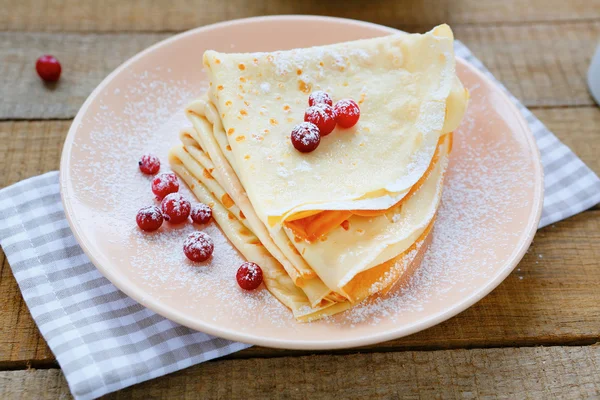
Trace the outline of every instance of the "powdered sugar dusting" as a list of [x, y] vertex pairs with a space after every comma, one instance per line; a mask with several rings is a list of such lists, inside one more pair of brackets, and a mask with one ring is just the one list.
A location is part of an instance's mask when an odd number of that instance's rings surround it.
[[264, 82], [260, 84], [261, 93], [266, 94], [270, 92], [270, 84], [268, 82]]
[[[503, 258], [502, 253], [509, 253], [514, 250], [516, 237], [521, 233], [505, 228], [509, 224], [520, 221], [514, 217], [520, 212], [529, 208], [526, 193], [533, 180], [526, 169], [519, 166], [529, 157], [509, 142], [513, 140], [509, 135], [481, 140], [487, 134], [486, 127], [475, 121], [475, 113], [485, 113], [485, 108], [474, 102], [454, 139], [455, 146], [433, 234], [432, 241], [419, 268], [405, 286], [386, 297], [370, 300], [348, 311], [346, 317], [354, 324], [376, 324], [383, 320], [397, 321], [416, 318], [429, 307], [435, 306], [441, 311], [449, 307], [456, 301], [482, 288], [481, 283], [496, 274], [499, 260]], [[403, 264], [396, 268], [406, 268]]]
[[[147, 293], [148, 298], [157, 299], [175, 309], [184, 310], [196, 319], [213, 326], [227, 326], [265, 335], [265, 325], [273, 335], [291, 331], [308, 332], [323, 326], [346, 332], [349, 326], [371, 332], [375, 329], [392, 329], [400, 323], [409, 324], [431, 315], [431, 308], [442, 312], [462, 298], [476, 295], [488, 279], [497, 275], [501, 266], [519, 242], [521, 233], [506, 227], [512, 224], [525, 224], [530, 206], [527, 199], [533, 178], [521, 164], [530, 162], [530, 157], [510, 134], [502, 135], [491, 133], [490, 124], [502, 123], [492, 118], [474, 118], [494, 112], [485, 108], [488, 100], [480, 98], [474, 93], [467, 117], [455, 136], [453, 153], [431, 244], [420, 267], [405, 286], [383, 298], [371, 299], [342, 314], [309, 324], [298, 324], [288, 310], [263, 288], [250, 292], [240, 290], [235, 279], [236, 270], [244, 260], [213, 222], [200, 226], [187, 223], [176, 227], [166, 223], [155, 233], [143, 233], [135, 224], [136, 211], [146, 205], [158, 205], [150, 189], [151, 178], [140, 173], [137, 162], [142, 154], [155, 153], [162, 161], [161, 172], [168, 172], [167, 151], [178, 142], [178, 130], [190, 126], [181, 110], [188, 101], [197, 97], [205, 84], [190, 86], [186, 82], [160, 79], [152, 71], [131, 77], [127, 86], [112, 89], [107, 93], [128, 99], [123, 109], [113, 109], [111, 103], [102, 104], [94, 115], [81, 123], [92, 127], [89, 141], [75, 141], [72, 179], [78, 201], [88, 208], [75, 207], [75, 215], [101, 249], [106, 249], [104, 256]], [[186, 259], [182, 249], [185, 238], [198, 228], [211, 236], [214, 244], [213, 256], [205, 262], [194, 263]], [[307, 161], [295, 166], [300, 171], [309, 171], [313, 168]], [[181, 184], [180, 193], [196, 202], [186, 186]], [[401, 263], [397, 268], [407, 268]]]
[[205, 261], [212, 255], [214, 248], [214, 244], [211, 237], [204, 232], [196, 231], [189, 235], [185, 240], [183, 244], [183, 248], [184, 252], [189, 259], [193, 261]]
[[[266, 290], [244, 291], [238, 287], [235, 277], [238, 268], [245, 261], [212, 220], [204, 226], [187, 223], [175, 225], [165, 222], [159, 230], [149, 233], [141, 231], [136, 224], [136, 213], [140, 208], [150, 205], [161, 206], [151, 191], [152, 176], [142, 174], [139, 170], [138, 161], [141, 155], [151, 153], [157, 155], [162, 163], [160, 173], [169, 173], [168, 152], [171, 147], [178, 144], [180, 130], [190, 126], [183, 112], [185, 105], [199, 96], [207, 85], [203, 83], [194, 90], [185, 81], [159, 80], [156, 73], [150, 72], [132, 75], [128, 86], [112, 89], [109, 94], [127, 98], [124, 112], [115, 112], [107, 101], [95, 115], [82, 123], [92, 126], [88, 140], [76, 141], [74, 145], [73, 182], [78, 198], [84, 203], [94, 204], [95, 213], [77, 212], [77, 220], [91, 232], [95, 232], [95, 239], [102, 248], [111, 248], [106, 255], [115, 265], [119, 265], [125, 275], [134, 276], [136, 283], [144, 287], [151, 297], [168, 303], [182, 293], [186, 293], [186, 302], [175, 301], [177, 306], [205, 314], [216, 309], [205, 301], [205, 296], [216, 297], [218, 316], [213, 321], [237, 319], [246, 320], [250, 329], [261, 321], [250, 316], [248, 310], [259, 311], [277, 325], [294, 322], [293, 315]], [[215, 244], [212, 257], [204, 262], [192, 262], [186, 258], [183, 249], [184, 240], [198, 228], [209, 235]], [[198, 201], [183, 182], [178, 191], [193, 203]]]

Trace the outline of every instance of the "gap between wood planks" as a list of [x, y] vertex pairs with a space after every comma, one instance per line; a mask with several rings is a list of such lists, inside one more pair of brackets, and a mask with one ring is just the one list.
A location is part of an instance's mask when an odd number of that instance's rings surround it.
[[6, 8], [11, 11], [0, 15], [0, 27], [7, 31], [25, 31], [32, 30], [74, 32], [89, 31], [114, 32], [133, 31], [172, 32], [234, 19], [267, 15], [296, 14], [329, 15], [340, 17], [360, 19], [389, 26], [411, 27], [444, 23], [455, 25], [481, 25], [539, 23], [555, 23], [588, 21], [600, 18], [598, 0], [530, 0], [525, 4], [519, 0], [506, 0], [499, 2], [495, 0], [379, 0], [366, 7], [361, 2], [334, 0], [324, 2], [319, 0], [307, 0], [300, 2], [291, 2], [287, 0], [257, 0], [250, 2], [243, 0], [214, 1], [208, 0], [197, 0], [192, 7], [188, 0], [171, 0], [167, 8], [159, 2], [106, 0], [100, 8], [91, 0], [66, 0], [45, 5], [40, 0], [9, 0]]
[[[289, 357], [335, 355], [370, 354], [379, 353], [426, 352], [457, 350], [513, 349], [545, 347], [575, 347], [600, 346], [600, 336], [584, 339], [579, 338], [572, 341], [556, 340], [545, 340], [533, 339], [512, 344], [500, 343], [486, 343], [462, 345], [458, 344], [434, 346], [382, 347], [375, 345], [369, 347], [329, 350], [295, 350], [264, 348], [260, 346], [256, 346], [205, 362], [210, 362], [230, 360], [263, 359]], [[60, 368], [57, 360], [53, 359], [45, 360], [9, 361], [0, 361], [0, 371], [9, 371], [35, 369], [47, 369]]]
[[[174, 373], [129, 387], [109, 395], [104, 399], [190, 398], [226, 398], [263, 399], [267, 393], [272, 398], [356, 399], [368, 398], [553, 398], [558, 396], [569, 399], [594, 398], [600, 395], [600, 377], [597, 372], [600, 350], [597, 346], [580, 347], [549, 347], [529, 348], [356, 354], [346, 355], [325, 355], [227, 361], [217, 360], [196, 365]], [[59, 369], [16, 371], [0, 371], [0, 395], [12, 398], [27, 395], [33, 398], [70, 398], [70, 392], [63, 374]]]
[[[12, 32], [0, 33], [0, 86], [9, 94], [0, 105], [0, 119], [11, 120], [68, 119], [74, 117], [81, 105], [96, 86], [115, 68], [133, 55], [170, 35], [162, 34], [119, 33], [83, 34]], [[600, 32], [600, 21], [594, 22], [565, 23], [558, 26], [552, 24], [503, 26], [459, 26], [455, 28], [456, 37], [468, 45], [471, 49], [509, 90], [527, 106], [535, 109], [553, 107], [570, 107], [589, 106], [595, 104], [588, 92], [586, 81], [587, 69]], [[32, 67], [35, 59], [43, 52], [53, 52], [63, 63], [63, 76], [57, 86], [51, 91], [41, 84]]]
[[[36, 34], [66, 34], [99, 35], [124, 34], [137, 35], [135, 34], [146, 35], [153, 34], [173, 36], [191, 30], [230, 21], [229, 19], [206, 24], [190, 27], [186, 29], [171, 29], [143, 30], [127, 29], [115, 31], [105, 30], [63, 30], [59, 31], [29, 30], [22, 30], [0, 29], [0, 34], [5, 33], [14, 33], [18, 32]], [[482, 28], [523, 27], [533, 25], [556, 25], [584, 23], [596, 23], [600, 22], [600, 17], [594, 17], [590, 18], [578, 18], [554, 20], [552, 19], [545, 19], [522, 21], [506, 21], [484, 22], [467, 22], [451, 23], [452, 29], [470, 28], [468, 27]], [[436, 25], [434, 24], [410, 24], [386, 25], [380, 24], [394, 29], [401, 30], [411, 33], [420, 33], [428, 31]], [[276, 15], [266, 15], [275, 17]]]

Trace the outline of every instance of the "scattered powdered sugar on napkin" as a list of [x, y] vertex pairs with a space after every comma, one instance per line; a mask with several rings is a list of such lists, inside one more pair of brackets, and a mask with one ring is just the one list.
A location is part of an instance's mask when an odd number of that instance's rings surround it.
[[[245, 344], [232, 342], [197, 332], [165, 319], [127, 297], [103, 277], [84, 254], [71, 233], [60, 202], [58, 174], [53, 172], [18, 183], [0, 191], [0, 241], [32, 315], [61, 366], [74, 396], [79, 399], [94, 398], [115, 390], [245, 348]], [[112, 233], [101, 239], [118, 246], [134, 244], [142, 249], [127, 260], [148, 290], [169, 284], [173, 291], [189, 291], [189, 308], [203, 307], [201, 296], [217, 292], [222, 299], [211, 312], [227, 312], [223, 318], [237, 318], [250, 329], [256, 322], [251, 316], [258, 312], [272, 321], [273, 329], [283, 329], [296, 324], [290, 312], [265, 290], [248, 293], [239, 290], [233, 277], [241, 258], [213, 224], [201, 228], [213, 237], [215, 244], [214, 260], [197, 266], [188, 263], [180, 248], [182, 238], [197, 228], [190, 224], [148, 235], [136, 230], [134, 214], [142, 205], [153, 204], [149, 178], [139, 174], [136, 162], [140, 155], [150, 151], [156, 153], [162, 160], [161, 172], [168, 171], [167, 151], [178, 142], [177, 131], [189, 125], [180, 111], [186, 102], [200, 94], [190, 92], [185, 81], [159, 81], [153, 71], [131, 77], [129, 86], [114, 89], [113, 94], [128, 97], [126, 119], [118, 119], [108, 106], [103, 105], [94, 120], [81, 122], [94, 125], [92, 142], [77, 148], [88, 155], [74, 167], [73, 183], [83, 200], [88, 199], [97, 205], [97, 212], [78, 222], [89, 227], [111, 217]], [[348, 325], [370, 325], [399, 318], [417, 320], [425, 306], [437, 305], [443, 309], [457, 282], [463, 283], [464, 290], [475, 288], [477, 278], [491, 274], [495, 251], [510, 248], [515, 237], [499, 228], [514, 221], [518, 212], [500, 212], [514, 207], [519, 195], [502, 196], [501, 189], [508, 182], [518, 182], [524, 187], [530, 183], [527, 176], [515, 173], [510, 163], [519, 161], [517, 155], [503, 152], [499, 141], [497, 158], [483, 156], [480, 143], [475, 140], [463, 149], [463, 160], [453, 159], [435, 227], [433, 240], [421, 266], [405, 287], [384, 298], [366, 302], [343, 314], [318, 322], [342, 328]], [[600, 202], [600, 180], [525, 108], [513, 99], [526, 118], [536, 138], [544, 163], [546, 194], [541, 226], [563, 219]], [[487, 177], [467, 172], [469, 156], [497, 171]], [[490, 76], [481, 63], [458, 41], [456, 53]], [[470, 246], [484, 236], [494, 237], [495, 248]], [[472, 119], [467, 115], [459, 135], [472, 133]], [[465, 146], [467, 140], [463, 138], [454, 144]], [[262, 84], [260, 90], [269, 91], [269, 86]], [[475, 265], [474, 251], [480, 257]], [[90, 174], [99, 178], [89, 181]], [[183, 194], [191, 196], [185, 187]]]

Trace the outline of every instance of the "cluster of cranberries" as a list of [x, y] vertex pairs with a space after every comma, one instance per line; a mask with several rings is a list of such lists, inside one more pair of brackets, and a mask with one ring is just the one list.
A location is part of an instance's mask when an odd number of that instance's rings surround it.
[[294, 147], [299, 151], [304, 153], [311, 152], [317, 148], [320, 143], [321, 137], [330, 134], [338, 124], [341, 128], [349, 128], [355, 125], [358, 121], [360, 117], [360, 110], [356, 102], [350, 99], [345, 99], [338, 101], [333, 107], [333, 102], [329, 94], [323, 91], [316, 91], [311, 94], [308, 101], [309, 105], [305, 112], [304, 119], [305, 122], [299, 124], [294, 127], [291, 133], [291, 140]]
[[[190, 216], [192, 221], [199, 224], [205, 224], [209, 222], [212, 216], [212, 210], [208, 205], [201, 203], [191, 204], [184, 196], [179, 193], [179, 182], [177, 176], [173, 173], [162, 173], [154, 178], [152, 182], [152, 191], [160, 203], [160, 208], [156, 206], [148, 206], [139, 210], [136, 216], [136, 222], [140, 229], [149, 232], [158, 230], [165, 220], [172, 224], [185, 223]], [[189, 235], [184, 242], [183, 251], [187, 258], [195, 262], [202, 262], [207, 260], [212, 256], [214, 249], [214, 243], [209, 235], [199, 230]], [[263, 281], [262, 269], [256, 264], [245, 261], [239, 268], [236, 275], [237, 282], [241, 288], [248, 290], [256, 289]], [[148, 175], [156, 175], [160, 169], [160, 160], [154, 155], [143, 155], [138, 163], [141, 172]]]

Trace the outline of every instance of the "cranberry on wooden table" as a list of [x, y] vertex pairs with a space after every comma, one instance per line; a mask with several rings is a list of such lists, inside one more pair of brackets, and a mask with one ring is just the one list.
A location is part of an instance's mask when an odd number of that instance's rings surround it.
[[55, 82], [59, 80], [62, 70], [61, 65], [55, 57], [51, 55], [43, 55], [37, 59], [36, 64], [36, 70], [41, 79], [47, 82]]

